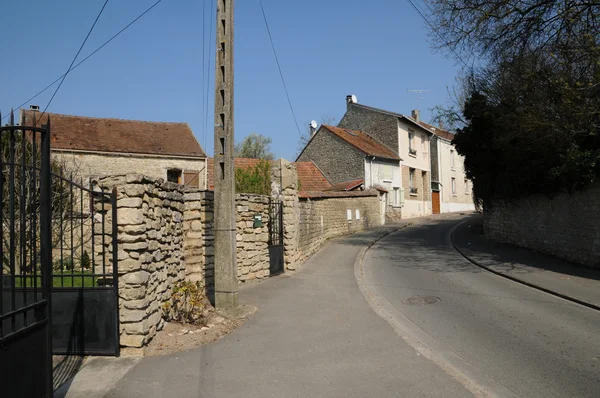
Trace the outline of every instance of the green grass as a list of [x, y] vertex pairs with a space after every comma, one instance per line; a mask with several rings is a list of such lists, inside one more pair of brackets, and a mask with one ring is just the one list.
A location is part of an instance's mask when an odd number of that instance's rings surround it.
[[[82, 273], [77, 271], [74, 272], [74, 276], [72, 277], [70, 271], [64, 271], [61, 276], [57, 276], [58, 272], [57, 271], [53, 277], [53, 287], [92, 287], [97, 286], [94, 282], [94, 278], [91, 271], [86, 271]], [[36, 287], [41, 288], [42, 285], [41, 276], [33, 277], [35, 276], [27, 276], [23, 277], [17, 276], [15, 279], [15, 287], [23, 287], [24, 280], [27, 287], [34, 287], [34, 280], [37, 279]], [[96, 282], [98, 281], [98, 276], [95, 276]]]

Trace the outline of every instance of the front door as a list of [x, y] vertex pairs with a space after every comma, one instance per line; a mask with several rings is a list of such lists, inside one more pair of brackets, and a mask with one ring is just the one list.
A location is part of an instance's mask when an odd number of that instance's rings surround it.
[[432, 210], [433, 214], [440, 214], [440, 192], [438, 191], [433, 191], [432, 194]]

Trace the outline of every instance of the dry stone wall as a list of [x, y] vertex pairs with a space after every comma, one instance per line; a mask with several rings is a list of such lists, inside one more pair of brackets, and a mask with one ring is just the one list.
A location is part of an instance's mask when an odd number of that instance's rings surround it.
[[527, 197], [510, 203], [494, 202], [492, 206], [486, 206], [484, 210], [484, 232], [493, 239], [529, 248], [534, 250], [551, 254], [561, 258], [595, 268], [600, 268], [600, 181], [584, 191], [570, 194], [560, 194], [552, 198], [540, 195]]
[[[237, 264], [238, 268], [237, 273], [239, 282], [244, 282], [250, 280], [266, 278], [270, 275], [269, 266], [269, 252], [268, 248], [269, 236], [269, 196], [242, 194], [238, 194], [236, 197], [237, 219]], [[254, 219], [256, 215], [260, 216], [262, 226], [254, 227]]]
[[308, 198], [299, 200], [298, 250], [298, 262], [304, 261], [319, 249], [323, 243], [334, 237], [351, 234], [381, 224], [381, 217], [379, 211], [379, 198], [377, 194], [366, 194], [362, 196], [317, 198], [312, 199]]

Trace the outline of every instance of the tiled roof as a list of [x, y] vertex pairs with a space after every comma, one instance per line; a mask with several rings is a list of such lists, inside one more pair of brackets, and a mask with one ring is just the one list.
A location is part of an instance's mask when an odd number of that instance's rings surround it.
[[327, 191], [350, 191], [354, 190], [364, 184], [364, 179], [355, 179], [357, 180], [348, 181], [336, 184], [335, 184], [328, 189], [325, 190]]
[[395, 152], [389, 148], [362, 131], [349, 130], [327, 125], [321, 126], [361, 151], [366, 154], [366, 155], [395, 160], [401, 160]]
[[[263, 159], [247, 158], [234, 158], [234, 168], [238, 168], [245, 169], [252, 167], [254, 167], [260, 163]], [[207, 160], [207, 181], [209, 190], [214, 190], [214, 158], [210, 157]]]
[[[51, 144], [53, 149], [76, 150], [99, 152], [114, 152], [159, 155], [172, 155], [197, 157], [202, 158], [206, 156], [187, 123], [150, 122], [107, 118], [97, 118], [46, 113], [41, 121], [36, 119], [36, 125], [46, 124], [47, 116], [50, 116], [52, 137]], [[22, 110], [22, 124], [32, 125], [34, 113], [39, 118], [40, 112]]]
[[430, 124], [421, 121], [417, 122], [424, 127], [428, 129], [434, 134], [439, 137], [452, 141], [454, 137], [454, 134], [448, 131], [444, 130], [439, 127], [434, 126]]
[[331, 184], [313, 162], [307, 161], [309, 162], [297, 162], [293, 163], [296, 168], [298, 176], [299, 188], [306, 191], [322, 191], [331, 188]]
[[298, 194], [299, 198], [309, 199], [307, 198], [314, 199], [344, 197], [362, 197], [379, 196], [378, 190], [372, 189], [362, 191], [299, 191]]

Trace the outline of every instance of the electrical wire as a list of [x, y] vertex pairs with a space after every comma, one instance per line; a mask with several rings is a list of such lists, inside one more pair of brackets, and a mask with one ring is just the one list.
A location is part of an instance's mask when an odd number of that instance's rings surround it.
[[263, 5], [262, 0], [258, 0], [260, 5], [263, 17], [274, 55], [283, 85], [289, 106], [294, 119], [294, 120], [299, 136], [302, 137], [296, 116], [289, 94], [282, 71], [281, 67], [274, 44], [274, 43], [266, 15]]
[[[114, 35], [95, 50], [71, 68], [70, 71], [74, 70], [90, 58], [107, 45], [131, 26], [145, 15], [163, 0], [158, 0], [148, 8], [131, 22]], [[68, 72], [59, 77], [40, 91], [17, 107], [14, 109], [21, 109], [25, 105], [46, 91], [63, 78]], [[0, 120], [4, 120], [9, 115], [5, 115]]]
[[[214, 40], [213, 39], [213, 31], [213, 22], [216, 18], [215, 11], [215, 0], [211, 0], [211, 11], [209, 15], [210, 23], [209, 36], [208, 57], [208, 61], [206, 74], [206, 78], [205, 109], [205, 113], [204, 126], [205, 136], [208, 129], [208, 107], [209, 103], [210, 83], [210, 77], [213, 48], [212, 45]], [[204, 148], [206, 148], [206, 137], [205, 140], [205, 144]]]
[[66, 72], [63, 76], [62, 79], [54, 92], [45, 108], [40, 116], [40, 121], [46, 111], [52, 102], [67, 76], [72, 69], [73, 66], [78, 57], [95, 27], [107, 4], [109, 0], [105, 0], [105, 1], [94, 22], [88, 32], [85, 38], [73, 59], [72, 60]]
[[421, 17], [430, 27], [440, 38], [444, 43], [454, 54], [460, 62], [462, 62], [465, 67], [469, 68], [469, 66], [456, 51], [454, 48], [447, 43], [442, 35], [436, 28], [428, 19], [420, 9], [416, 6], [412, 0], [406, 0], [411, 6]]

